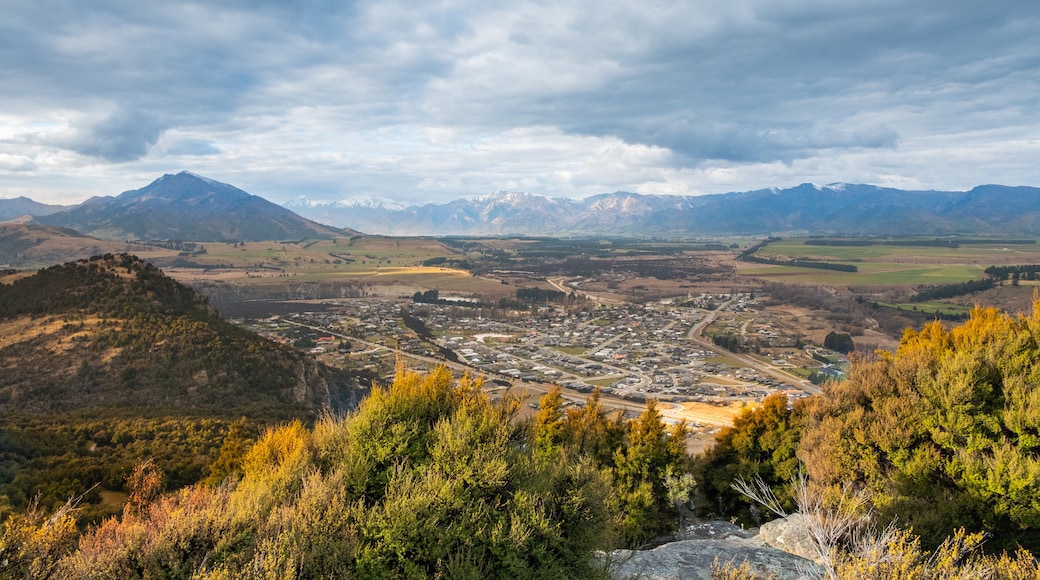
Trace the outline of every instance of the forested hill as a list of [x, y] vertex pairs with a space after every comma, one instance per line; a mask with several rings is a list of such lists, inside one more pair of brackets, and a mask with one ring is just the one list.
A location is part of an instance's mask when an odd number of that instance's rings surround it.
[[195, 291], [166, 277], [155, 267], [130, 255], [107, 255], [52, 267], [0, 288], [0, 412], [54, 411], [110, 407], [221, 409], [261, 407], [315, 411], [324, 406], [341, 407], [352, 406], [361, 397], [357, 382], [287, 347], [273, 343], [226, 322]]

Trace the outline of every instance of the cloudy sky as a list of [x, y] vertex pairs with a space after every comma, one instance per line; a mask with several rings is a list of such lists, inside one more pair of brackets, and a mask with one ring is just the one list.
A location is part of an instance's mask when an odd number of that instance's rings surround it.
[[371, 197], [409, 202], [440, 201], [504, 190], [573, 197], [624, 190], [644, 193], [701, 194], [839, 181], [918, 189], [968, 189], [977, 184], [1040, 185], [1040, 3], [1034, 0], [751, 0], [486, 2], [474, 1], [213, 0], [199, 3], [141, 0], [3, 0], [0, 11], [0, 197], [28, 196], [48, 203], [72, 203], [143, 186], [165, 172], [194, 171], [280, 203], [299, 196], [322, 200]]

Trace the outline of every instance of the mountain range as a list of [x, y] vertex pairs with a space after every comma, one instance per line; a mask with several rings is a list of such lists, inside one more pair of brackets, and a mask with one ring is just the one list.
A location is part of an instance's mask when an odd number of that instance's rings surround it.
[[206, 241], [246, 241], [337, 237], [358, 233], [326, 226], [302, 217], [282, 207], [232, 186], [185, 171], [172, 175], [164, 175], [143, 188], [125, 192], [117, 196], [94, 197], [76, 206], [46, 214], [33, 214], [33, 222], [40, 225], [70, 228], [84, 234], [107, 240], [125, 240], [130, 239], [151, 240], [168, 239]]
[[101, 239], [232, 241], [321, 238], [364, 233], [386, 235], [600, 235], [689, 237], [729, 235], [842, 235], [863, 236], [979, 234], [1040, 235], [1040, 188], [981, 185], [967, 191], [914, 191], [859, 184], [801, 185], [792, 187], [696, 196], [650, 195], [622, 192], [597, 195], [582, 199], [547, 197], [529, 193], [499, 192], [477, 197], [406, 207], [391, 201], [374, 199], [320, 202], [301, 197], [280, 206], [231, 186], [187, 172], [163, 176], [145, 187], [115, 196], [96, 197], [72, 207], [49, 206], [24, 198], [0, 201], [0, 220], [29, 214], [33, 224], [67, 228]]
[[592, 196], [584, 199], [552, 198], [527, 193], [501, 192], [473, 198], [399, 208], [376, 204], [318, 203], [299, 198], [285, 205], [299, 214], [339, 227], [349, 227], [374, 234], [397, 235], [496, 235], [519, 234], [550, 235], [671, 235], [675, 236], [801, 234], [856, 235], [894, 235], [993, 234], [1040, 235], [1040, 188], [984, 185], [962, 192], [938, 191], [910, 191], [859, 184], [801, 185], [794, 187], [698, 196], [646, 195], [622, 192]]

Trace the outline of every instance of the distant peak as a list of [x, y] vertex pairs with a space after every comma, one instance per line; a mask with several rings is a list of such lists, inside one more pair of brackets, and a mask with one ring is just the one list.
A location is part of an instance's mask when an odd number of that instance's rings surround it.
[[206, 182], [207, 183], [217, 185], [224, 185], [219, 182], [196, 173], [189, 171], [185, 170], [176, 174], [176, 177], [189, 177]]
[[360, 208], [395, 210], [403, 210], [407, 206], [390, 199], [367, 196], [357, 196], [339, 200], [328, 200], [312, 199], [301, 195], [284, 203], [282, 207], [293, 208], [341, 208], [345, 209]]
[[528, 199], [536, 196], [530, 193], [502, 190], [500, 190], [472, 198], [475, 201], [479, 201], [483, 202], [487, 201], [510, 200], [515, 200]]

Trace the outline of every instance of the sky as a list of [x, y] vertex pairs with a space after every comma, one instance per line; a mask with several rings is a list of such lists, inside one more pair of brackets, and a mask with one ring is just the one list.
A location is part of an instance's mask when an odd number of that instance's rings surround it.
[[280, 203], [302, 196], [315, 200], [374, 198], [406, 203], [441, 202], [503, 190], [576, 198], [617, 191], [693, 195], [843, 181], [909, 189], [965, 190], [984, 183], [1040, 186], [1040, 2], [1033, 0], [751, 0], [486, 2], [478, 1], [214, 0], [196, 3], [167, 0], [0, 0], [0, 198], [24, 196], [46, 203], [70, 204], [141, 187], [163, 174], [189, 170]]

